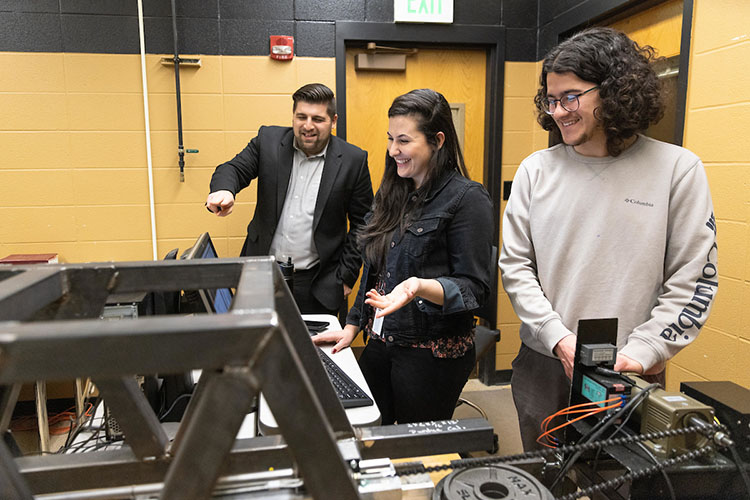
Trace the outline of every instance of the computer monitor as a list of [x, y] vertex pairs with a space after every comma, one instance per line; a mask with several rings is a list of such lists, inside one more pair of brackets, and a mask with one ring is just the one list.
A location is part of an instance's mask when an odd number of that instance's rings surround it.
[[[218, 289], [203, 289], [197, 290], [197, 296], [205, 312], [212, 313], [224, 313], [228, 312], [231, 306], [233, 294], [230, 288], [220, 288]], [[218, 258], [218, 255], [207, 231], [198, 237], [196, 242], [192, 247], [185, 251], [181, 257], [181, 260], [214, 258]], [[190, 294], [186, 293], [186, 297], [191, 300]]]

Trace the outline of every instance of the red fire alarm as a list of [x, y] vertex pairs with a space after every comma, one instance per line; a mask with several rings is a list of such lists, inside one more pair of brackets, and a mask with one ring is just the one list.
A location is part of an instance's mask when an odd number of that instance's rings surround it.
[[278, 60], [291, 60], [294, 55], [294, 38], [291, 36], [270, 36], [270, 58]]

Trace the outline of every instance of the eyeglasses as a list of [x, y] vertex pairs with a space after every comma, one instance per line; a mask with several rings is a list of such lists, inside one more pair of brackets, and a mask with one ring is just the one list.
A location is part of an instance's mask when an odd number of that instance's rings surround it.
[[564, 96], [559, 99], [549, 98], [542, 102], [545, 108], [545, 112], [550, 115], [553, 115], [556, 109], [556, 104], [559, 102], [563, 109], [569, 112], [574, 112], [580, 107], [579, 98], [584, 95], [600, 87], [595, 86], [578, 94], [571, 94]]

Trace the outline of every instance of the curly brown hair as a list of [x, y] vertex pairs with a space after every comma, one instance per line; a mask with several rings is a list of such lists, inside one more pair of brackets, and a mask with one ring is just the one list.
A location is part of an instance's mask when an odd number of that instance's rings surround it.
[[640, 46], [621, 32], [612, 28], [594, 27], [580, 32], [556, 46], [545, 56], [540, 77], [540, 86], [534, 99], [538, 111], [537, 120], [544, 129], [553, 133], [559, 143], [562, 136], [553, 118], [545, 112], [544, 104], [547, 99], [547, 73], [558, 73], [571, 72], [581, 79], [598, 85], [601, 104], [594, 112], [596, 118], [601, 121], [607, 140], [607, 150], [613, 158], [622, 152], [626, 142], [636, 134], [646, 130], [650, 124], [658, 122], [664, 116], [664, 106], [661, 83], [652, 67], [653, 63], [662, 59], [656, 57], [656, 51], [650, 46]]

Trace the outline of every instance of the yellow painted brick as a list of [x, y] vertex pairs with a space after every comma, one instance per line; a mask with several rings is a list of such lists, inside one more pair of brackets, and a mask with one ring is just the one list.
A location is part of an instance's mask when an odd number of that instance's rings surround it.
[[149, 209], [147, 205], [121, 205], [119, 206], [80, 206], [76, 212], [76, 235], [78, 241], [117, 241], [140, 240], [150, 240], [151, 234]]
[[66, 101], [70, 120], [70, 130], [109, 131], [136, 131], [145, 129], [142, 96], [138, 94], [69, 94]]
[[[187, 55], [181, 54], [180, 57], [186, 59], [190, 58], [201, 59], [201, 67], [189, 66], [181, 66], [180, 73], [180, 85], [181, 91], [187, 94], [198, 93], [217, 94], [222, 92], [222, 69], [221, 56], [195, 55]], [[159, 64], [161, 68], [159, 72], [159, 79], [171, 80], [171, 85], [167, 83], [165, 86], [173, 93], [175, 92], [174, 71], [172, 65], [167, 66]]]
[[0, 169], [16, 169], [67, 168], [70, 164], [70, 146], [68, 133], [59, 131], [43, 132], [6, 132], [0, 131]]
[[748, 255], [747, 250], [750, 234], [748, 231], [748, 223], [728, 222], [717, 220], [717, 240], [719, 251], [719, 272], [723, 276], [739, 279], [748, 278], [744, 275], [746, 264], [746, 260]]
[[750, 158], [750, 150], [747, 146], [747, 132], [750, 128], [750, 102], [727, 107], [689, 110], [686, 123], [685, 146], [700, 156], [704, 163], [721, 162], [747, 162]]
[[197, 236], [189, 238], [169, 238], [157, 239], [157, 254], [161, 259], [170, 251], [176, 247], [178, 250], [178, 257], [195, 244]]
[[[221, 130], [223, 122], [222, 97], [218, 94], [187, 94], [183, 93], [181, 102], [183, 130]], [[149, 97], [150, 126], [152, 131], [172, 131], [177, 132], [177, 119], [176, 102], [174, 94], [154, 94]]]
[[499, 327], [501, 331], [501, 339], [496, 348], [496, 353], [510, 354], [514, 354], [518, 352], [521, 344], [519, 333], [519, 329], [520, 325], [516, 324], [515, 325], [507, 324], [500, 324]]
[[538, 83], [539, 74], [537, 70], [535, 62], [505, 62], [504, 85], [504, 95], [506, 98], [511, 97], [523, 97], [529, 101], [536, 94]]
[[156, 233], [158, 239], [195, 238], [203, 232], [208, 231], [212, 237], [223, 237], [227, 235], [227, 225], [226, 218], [213, 215], [206, 210], [203, 203], [193, 203], [189, 204], [165, 204], [156, 206]]
[[229, 160], [244, 149], [247, 145], [257, 134], [257, 130], [249, 130], [247, 131], [226, 131], [224, 134], [224, 161]]
[[258, 184], [257, 181], [252, 181], [250, 185], [242, 190], [236, 194], [235, 202], [241, 204], [252, 204], [254, 205], [257, 201], [257, 188]]
[[694, 21], [693, 32], [691, 38], [691, 54], [697, 54], [720, 47], [740, 43], [750, 38], [747, 28], [750, 17], [750, 2], [734, 0], [700, 0], [694, 3], [693, 17]]
[[667, 366], [666, 379], [666, 390], [672, 392], [679, 392], [680, 384], [685, 381], [706, 381], [707, 379], [698, 375], [693, 372], [686, 369], [675, 361], [670, 361]]
[[[221, 94], [182, 94], [182, 124], [183, 130], [222, 130], [223, 116]], [[171, 131], [177, 133], [177, 103], [173, 94], [156, 94], [149, 96], [149, 111], [152, 131]]]
[[76, 209], [72, 207], [38, 207], [12, 208], [2, 207], [0, 211], [0, 218], [3, 222], [0, 226], [0, 240], [9, 243], [50, 243], [75, 240], [75, 215]]
[[73, 168], [143, 168], [147, 167], [146, 144], [144, 131], [122, 132], [79, 131], [69, 133], [70, 151], [70, 163]]
[[233, 210], [233, 213], [227, 217], [227, 225], [228, 223], [227, 233], [229, 237], [239, 237], [244, 238], [247, 233], [247, 227], [253, 217], [256, 206], [255, 201], [250, 203], [236, 203]]
[[301, 57], [295, 57], [297, 74], [296, 87], [298, 88], [309, 83], [321, 83], [326, 85], [336, 93], [335, 78], [335, 58]]
[[742, 303], [743, 283], [739, 280], [723, 277], [720, 273], [719, 288], [709, 318], [705, 325], [714, 329], [730, 334], [738, 335], [743, 328], [742, 321]]
[[[181, 66], [180, 75], [180, 82], [181, 92], [190, 93], [220, 93], [222, 88], [221, 77], [222, 79], [221, 56], [179, 54], [182, 59], [197, 58], [201, 60], [201, 67]], [[148, 87], [150, 93], [162, 93], [171, 94], [174, 99], [175, 87], [174, 65], [161, 65], [161, 57], [168, 57], [172, 59], [172, 55], [146, 55]], [[140, 76], [140, 67], [137, 72]]]
[[[225, 152], [225, 140], [223, 131], [194, 131], [186, 130], [183, 135], [183, 139], [185, 148], [193, 149], [197, 149], [199, 153], [189, 153], [185, 155], [186, 165], [190, 167], [207, 167], [212, 169], [235, 155], [228, 156]], [[177, 148], [176, 133], [159, 133], [165, 136], [170, 136], [174, 160], [167, 165], [175, 165], [177, 157]], [[152, 137], [152, 148], [153, 146], [153, 135]]]
[[737, 369], [735, 374], [731, 380], [744, 387], [750, 389], [750, 370], [748, 370], [748, 366], [750, 366], [750, 341], [745, 339], [739, 339], [737, 346]]
[[549, 146], [549, 132], [543, 129], [537, 123], [534, 128], [532, 146], [533, 151], [536, 151], [548, 148]]
[[748, 214], [744, 207], [748, 197], [747, 186], [750, 179], [750, 166], [724, 165], [708, 164], [705, 168], [711, 191], [714, 207], [714, 212], [717, 219], [750, 222], [747, 218]]
[[532, 153], [532, 140], [533, 134], [530, 132], [515, 132], [512, 131], [503, 133], [502, 150], [502, 164], [520, 164], [522, 160]]
[[515, 313], [508, 295], [502, 289], [502, 284], [498, 283], [500, 290], [498, 294], [498, 323], [509, 324], [520, 324], [520, 320]]
[[277, 61], [265, 56], [223, 56], [222, 61], [222, 71], [223, 93], [228, 94], [285, 94], [289, 96], [298, 88], [297, 81], [297, 64], [296, 59], [289, 62]]
[[36, 53], [0, 52], [0, 68], [4, 68], [0, 73], [0, 89], [4, 92], [21, 92], [25, 93], [40, 92], [65, 92], [65, 81], [63, 63], [63, 54], [59, 53], [52, 54], [42, 53]]
[[70, 170], [2, 170], [0, 174], [0, 202], [3, 206], [18, 207], [50, 206], [71, 205], [75, 203], [75, 196], [73, 192], [73, 177]]
[[694, 109], [709, 106], [732, 104], [747, 100], [747, 93], [750, 88], [750, 74], [747, 61], [750, 60], [750, 43], [737, 44], [715, 51], [695, 55], [690, 62], [690, 107]]
[[71, 92], [94, 93], [142, 93], [142, 82], [140, 60], [140, 55], [120, 54], [95, 54], [65, 53], [65, 71], [66, 91]]
[[506, 133], [510, 131], [533, 132], [536, 122], [536, 111], [530, 98], [526, 97], [505, 97], [503, 108], [503, 132]]
[[245, 236], [241, 237], [233, 237], [228, 239], [228, 243], [227, 256], [239, 256], [242, 248], [244, 244]]
[[[750, 281], [746, 281], [743, 283], [742, 294], [742, 316], [741, 314], [743, 327], [736, 332], [740, 337], [749, 342], [750, 342], [750, 320]], [[749, 364], [744, 366], [750, 366]]]
[[292, 120], [292, 100], [290, 96], [262, 95], [250, 95], [246, 96], [226, 95], [224, 99], [225, 120], [224, 127], [228, 131], [257, 130], [263, 125], [272, 125], [291, 126]]
[[148, 239], [121, 241], [100, 241], [80, 242], [76, 244], [70, 253], [68, 262], [94, 262], [117, 261], [140, 261], [152, 259], [152, 249], [150, 235]]
[[179, 169], [176, 165], [173, 169], [154, 169], [154, 196], [157, 204], [170, 204], [179, 203], [204, 204], [209, 191], [209, 185], [210, 179], [213, 169], [199, 168], [186, 169], [184, 182], [179, 181]]
[[78, 169], [73, 171], [73, 181], [75, 197], [78, 204], [87, 205], [104, 205], [147, 204], [149, 200], [147, 168], [140, 169]]
[[66, 95], [59, 93], [51, 93], [47, 94], [0, 94], [0, 108], [4, 117], [0, 122], [0, 130], [26, 131], [45, 130], [67, 130], [69, 122], [66, 107]]
[[736, 351], [737, 340], [735, 336], [726, 334], [705, 326], [695, 341], [681, 351], [674, 359], [676, 363], [710, 380], [729, 380], [737, 369]]
[[496, 370], [509, 370], [512, 368], [511, 364], [517, 353], [513, 354], [502, 354], [498, 353], [496, 356]]
[[516, 164], [512, 165], [502, 165], [501, 180], [504, 181], [513, 181], [518, 170], [520, 164]]

